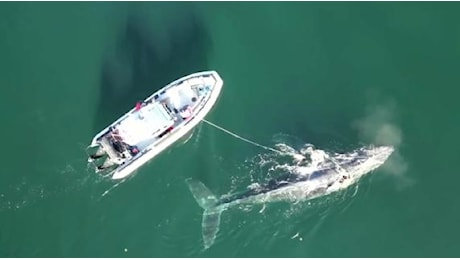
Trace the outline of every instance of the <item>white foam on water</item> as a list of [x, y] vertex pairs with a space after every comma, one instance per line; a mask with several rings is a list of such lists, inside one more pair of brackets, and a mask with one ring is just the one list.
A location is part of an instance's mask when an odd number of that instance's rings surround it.
[[193, 143], [194, 146], [198, 146], [199, 140], [201, 139], [202, 125], [204, 124], [199, 124], [197, 127], [197, 128], [196, 132], [197, 130], [196, 136]]
[[121, 185], [127, 180], [129, 179], [127, 178], [125, 178], [120, 181], [115, 183], [110, 187], [103, 192], [100, 197], [99, 200], [101, 199], [110, 193], [115, 189]]
[[186, 144], [187, 142], [191, 140], [194, 135], [195, 129], [193, 129], [191, 133], [187, 134], [189, 135], [182, 143], [182, 144]]

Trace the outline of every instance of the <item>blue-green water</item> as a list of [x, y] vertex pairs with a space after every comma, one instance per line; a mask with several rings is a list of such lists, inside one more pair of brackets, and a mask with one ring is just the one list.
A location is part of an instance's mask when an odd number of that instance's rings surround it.
[[[457, 113], [460, 59], [460, 28], [457, 17], [459, 3], [370, 3], [305, 2], [235, 3], [110, 3], [50, 3], [5, 2], [0, 4], [0, 96], [3, 142], [0, 187], [0, 257], [310, 257], [392, 257], [459, 256], [458, 242], [460, 207], [457, 202], [459, 177], [457, 170], [459, 117]], [[282, 142], [294, 147], [307, 143], [332, 151], [345, 151], [362, 144], [390, 142], [399, 148], [386, 167], [361, 180], [357, 189], [298, 204], [278, 203], [227, 210], [222, 216], [221, 228], [214, 245], [204, 252], [201, 237], [201, 210], [192, 197], [184, 181], [188, 176], [199, 179], [218, 195], [243, 189], [252, 182], [266, 178], [266, 169], [260, 166], [260, 156], [267, 152], [231, 137], [207, 125], [197, 127], [188, 142], [176, 145], [141, 169], [135, 176], [121, 183], [106, 180], [96, 175], [87, 167], [84, 149], [96, 133], [153, 91], [186, 74], [207, 69], [217, 70], [225, 82], [221, 98], [207, 119], [245, 136], [270, 146]]]

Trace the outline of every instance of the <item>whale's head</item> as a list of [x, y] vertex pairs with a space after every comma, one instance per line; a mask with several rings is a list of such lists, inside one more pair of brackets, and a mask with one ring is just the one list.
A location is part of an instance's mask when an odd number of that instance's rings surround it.
[[390, 146], [379, 146], [375, 147], [364, 147], [357, 150], [352, 154], [347, 155], [352, 159], [342, 165], [342, 167], [348, 175], [347, 177], [351, 183], [353, 183], [363, 176], [371, 172], [385, 163], [385, 162], [390, 156], [394, 152], [394, 147]]

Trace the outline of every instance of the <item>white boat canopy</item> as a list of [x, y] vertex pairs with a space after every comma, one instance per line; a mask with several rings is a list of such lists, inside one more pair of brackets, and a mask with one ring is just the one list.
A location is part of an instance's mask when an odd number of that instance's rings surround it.
[[115, 128], [119, 130], [120, 135], [127, 144], [134, 146], [139, 146], [144, 141], [154, 138], [161, 133], [161, 132], [174, 125], [174, 119], [165, 109], [161, 104], [155, 103], [151, 103], [137, 111], [137, 115], [130, 116], [124, 120]]

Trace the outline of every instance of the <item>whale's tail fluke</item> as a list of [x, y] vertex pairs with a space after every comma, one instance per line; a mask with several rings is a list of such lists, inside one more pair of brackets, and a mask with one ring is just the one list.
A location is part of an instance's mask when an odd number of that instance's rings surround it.
[[204, 244], [205, 249], [209, 248], [213, 244], [219, 229], [220, 222], [220, 218], [223, 208], [221, 207], [217, 207], [217, 199], [212, 193], [204, 184], [197, 180], [187, 179], [186, 181], [188, 185], [190, 190], [198, 204], [204, 209], [202, 220], [202, 233]]

